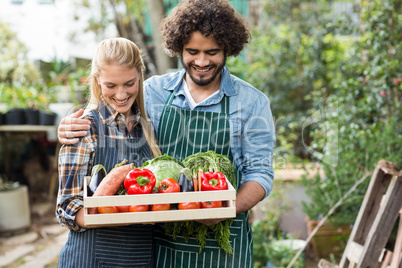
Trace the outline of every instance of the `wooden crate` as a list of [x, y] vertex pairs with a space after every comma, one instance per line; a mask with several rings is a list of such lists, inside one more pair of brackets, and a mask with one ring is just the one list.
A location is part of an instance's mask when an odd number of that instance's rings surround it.
[[[90, 177], [88, 176], [84, 178], [84, 220], [86, 225], [91, 227], [110, 226], [122, 224], [169, 222], [177, 221], [211, 219], [215, 218], [224, 219], [236, 217], [236, 209], [235, 204], [236, 196], [236, 192], [233, 186], [228, 181], [228, 190], [210, 191], [203, 191], [179, 193], [164, 193], [137, 195], [120, 195], [96, 197], [87, 197], [87, 187]], [[157, 211], [135, 212], [120, 213], [100, 214], [88, 214], [88, 208], [110, 206], [119, 206], [153, 204], [164, 204], [168, 203], [172, 204], [186, 202], [195, 202], [218, 201], [220, 200], [227, 205], [220, 208], [216, 208], [183, 210], [172, 209], [167, 211]]]

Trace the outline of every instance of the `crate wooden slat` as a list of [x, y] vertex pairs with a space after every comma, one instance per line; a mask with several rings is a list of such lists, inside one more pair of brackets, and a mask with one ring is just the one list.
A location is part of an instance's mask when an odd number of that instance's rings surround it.
[[[223, 219], [236, 217], [236, 210], [235, 206], [236, 192], [233, 186], [228, 181], [228, 190], [188, 192], [184, 193], [175, 193], [136, 195], [89, 197], [87, 195], [87, 187], [90, 177], [84, 177], [84, 220], [86, 225], [91, 227], [106, 226], [110, 226], [122, 224], [149, 223], [194, 220], [211, 219], [216, 218]], [[186, 202], [193, 202], [220, 201], [218, 200], [226, 201], [226, 207], [205, 209], [181, 210], [158, 211], [136, 212], [105, 214], [88, 214], [88, 208], [107, 206], [119, 206], [153, 204], [164, 204], [168, 203], [172, 204]]]

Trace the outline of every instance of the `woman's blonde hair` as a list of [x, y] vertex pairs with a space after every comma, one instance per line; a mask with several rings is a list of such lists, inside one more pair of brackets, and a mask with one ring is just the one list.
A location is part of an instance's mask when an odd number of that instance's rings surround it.
[[101, 70], [106, 67], [114, 64], [131, 69], [137, 69], [140, 76], [138, 94], [134, 102], [141, 114], [141, 123], [144, 135], [154, 157], [161, 155], [161, 151], [158, 147], [149, 122], [148, 121], [148, 117], [145, 109], [143, 93], [143, 74], [145, 67], [141, 56], [141, 52], [135, 43], [125, 38], [111, 38], [102, 41], [98, 46], [91, 65], [91, 73], [89, 78], [90, 90], [90, 94], [88, 106], [87, 108], [93, 108], [98, 107], [100, 98], [102, 94], [101, 86], [98, 84], [97, 77], [99, 77]]

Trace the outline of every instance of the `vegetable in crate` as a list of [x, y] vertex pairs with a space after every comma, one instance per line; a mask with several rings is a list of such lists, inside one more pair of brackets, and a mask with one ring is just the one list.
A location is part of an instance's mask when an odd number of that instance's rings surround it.
[[119, 213], [120, 212], [118, 207], [116, 206], [109, 206], [107, 207], [98, 207], [98, 213], [101, 214], [115, 213]]
[[[102, 181], [108, 174], [105, 167], [101, 164], [94, 165], [91, 171], [91, 178], [89, 182], [88, 181], [87, 192], [87, 196], [92, 196], [95, 192], [97, 188]], [[114, 185], [113, 182], [117, 180], [112, 180], [111, 182], [113, 185], [112, 184], [110, 188], [107, 192], [103, 193], [105, 195], [112, 195], [116, 193], [116, 192], [120, 192], [120, 188], [119, 190], [120, 185]], [[111, 173], [115, 168], [123, 166], [127, 161], [125, 158], [123, 161], [115, 165], [114, 168], [108, 173]]]
[[147, 169], [132, 169], [127, 175], [124, 181], [124, 186], [127, 190], [127, 194], [131, 195], [136, 194], [150, 194], [154, 187], [155, 187], [156, 181], [155, 174], [154, 176], [153, 172]]
[[180, 190], [181, 192], [185, 192], [194, 191], [194, 186], [191, 169], [185, 168], [180, 172], [180, 174], [178, 182], [180, 186]]
[[205, 202], [201, 202], [201, 208], [218, 208], [222, 207], [222, 201], [209, 201]]
[[160, 184], [165, 178], [172, 178], [178, 181], [180, 172], [184, 167], [181, 162], [166, 154], [163, 155], [155, 158], [144, 163], [142, 167], [151, 170], [154, 174], [156, 178], [156, 183], [153, 192], [157, 192]]
[[[200, 245], [200, 251], [201, 253], [206, 244], [206, 240], [208, 236], [208, 231], [212, 231], [219, 246], [228, 254], [232, 254], [233, 252], [232, 246], [229, 241], [230, 233], [229, 227], [233, 224], [233, 219], [228, 219], [211, 226], [207, 226], [203, 224], [194, 221], [172, 222], [165, 223], [165, 232], [168, 234], [172, 234], [174, 238], [178, 235], [182, 235], [187, 240], [191, 237], [195, 237]], [[213, 151], [206, 152], [202, 152], [189, 156], [182, 162], [185, 167], [191, 169], [193, 177], [197, 177], [198, 172], [200, 169], [204, 172], [220, 172], [225, 175], [229, 182], [236, 188], [236, 180], [235, 171], [229, 158], [226, 156], [218, 154]]]
[[223, 190], [227, 190], [229, 188], [228, 187], [225, 176], [222, 173], [218, 172], [207, 172], [202, 175], [201, 182], [201, 191]]
[[201, 169], [204, 173], [209, 171], [214, 172], [219, 172], [223, 173], [231, 184], [236, 188], [236, 180], [235, 171], [231, 162], [227, 156], [222, 155], [218, 154], [213, 151], [206, 152], [202, 152], [189, 156], [185, 159], [182, 162], [185, 167], [190, 169], [193, 173], [193, 177], [197, 177], [198, 171]]
[[150, 206], [148, 205], [131, 205], [129, 208], [129, 212], [142, 212], [149, 211]]
[[160, 193], [167, 193], [180, 192], [180, 186], [178, 182], [175, 179], [171, 178], [167, 178], [161, 181], [158, 191]]
[[170, 203], [166, 203], [168, 204], [156, 204], [152, 205], [151, 211], [163, 211], [170, 210]]
[[107, 173], [105, 168], [103, 165], [99, 164], [93, 167], [91, 173], [91, 178], [87, 186], [87, 196], [92, 196], [96, 190], [96, 189], [104, 177], [106, 177]]
[[201, 207], [201, 203], [199, 202], [185, 202], [183, 203], [179, 203], [178, 208], [179, 210], [196, 209], [200, 209]]

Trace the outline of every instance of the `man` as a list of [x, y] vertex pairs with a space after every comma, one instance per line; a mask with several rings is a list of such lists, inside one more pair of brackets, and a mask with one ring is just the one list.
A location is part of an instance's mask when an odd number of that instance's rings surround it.
[[[187, 241], [182, 237], [173, 238], [157, 231], [154, 240], [158, 267], [253, 267], [252, 244], [252, 233], [248, 221], [248, 211], [269, 194], [273, 185], [273, 170], [272, 166], [273, 150], [275, 139], [274, 126], [268, 98], [248, 83], [230, 74], [225, 64], [226, 58], [230, 56], [237, 56], [249, 40], [249, 32], [244, 21], [234, 10], [227, 0], [187, 0], [181, 2], [162, 23], [162, 32], [165, 42], [165, 46], [172, 54], [180, 57], [184, 69], [179, 72], [149, 78], [144, 84], [146, 109], [157, 133], [160, 147], [162, 152], [181, 160], [194, 153], [211, 150], [228, 156], [234, 163], [237, 173], [237, 181], [238, 191], [236, 199], [236, 217], [231, 228], [230, 240], [233, 247], [233, 254], [229, 255], [219, 248], [213, 238], [208, 240], [203, 252], [199, 254], [199, 247], [195, 238]], [[69, 140], [65, 137], [76, 137], [86, 132], [73, 132], [65, 131], [66, 126], [62, 123], [59, 127], [59, 138], [62, 143], [74, 143], [76, 139]], [[70, 129], [81, 130], [83, 121], [77, 118], [71, 120]], [[199, 222], [209, 225], [215, 224], [221, 220], [212, 219]]]

